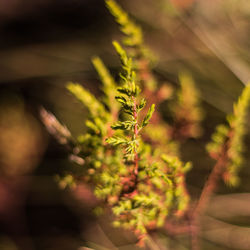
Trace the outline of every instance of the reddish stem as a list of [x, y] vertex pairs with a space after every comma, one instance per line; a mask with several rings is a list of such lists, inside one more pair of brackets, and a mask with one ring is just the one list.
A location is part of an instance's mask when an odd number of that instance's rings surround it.
[[[137, 139], [139, 131], [138, 130], [137, 114], [136, 107], [136, 102], [134, 97], [133, 99], [134, 105], [133, 116], [136, 123], [135, 122], [134, 131], [134, 135], [135, 139]], [[138, 167], [139, 159], [138, 155], [137, 150], [136, 150], [134, 158], [134, 169], [135, 179], [137, 179], [138, 171]]]
[[[217, 161], [210, 174], [207, 180], [200, 196], [200, 198], [194, 210], [190, 225], [191, 233], [191, 238], [192, 250], [198, 250], [200, 249], [198, 239], [198, 233], [200, 226], [200, 216], [204, 210], [207, 206], [211, 197], [215, 191], [217, 187], [219, 178], [223, 173], [225, 169], [228, 160], [228, 156], [227, 152], [228, 150], [230, 140], [229, 140], [225, 142], [225, 143], [222, 147], [220, 156]], [[229, 132], [229, 139], [231, 135]]]
[[[123, 182], [124, 185], [123, 190], [120, 195], [120, 196], [124, 196], [129, 197], [132, 195], [132, 196], [137, 193], [136, 188], [138, 180], [137, 180], [139, 164], [139, 157], [137, 152], [137, 148], [135, 149], [134, 160], [134, 166], [132, 170], [131, 168], [131, 175], [128, 180], [127, 177], [125, 181], [125, 178]], [[134, 97], [132, 97], [133, 105], [133, 116], [135, 123], [133, 134], [133, 139], [136, 140], [138, 136], [139, 132], [137, 118], [137, 114], [136, 101]]]

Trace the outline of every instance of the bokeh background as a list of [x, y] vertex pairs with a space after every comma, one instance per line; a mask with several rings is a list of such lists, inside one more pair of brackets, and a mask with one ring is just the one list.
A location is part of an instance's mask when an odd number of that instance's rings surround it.
[[[105, 7], [103, 0], [0, 0], [0, 186], [0, 249], [8, 250], [25, 249], [53, 250], [94, 249], [98, 250], [111, 249], [135, 249], [135, 237], [120, 230], [111, 228], [109, 215], [96, 218], [90, 213], [94, 203], [91, 194], [84, 185], [73, 192], [59, 189], [54, 176], [61, 173], [69, 165], [67, 149], [60, 145], [46, 131], [39, 118], [39, 110], [41, 106], [49, 110], [76, 135], [84, 130], [86, 111], [65, 89], [65, 84], [69, 81], [79, 82], [98, 95], [99, 80], [91, 63], [91, 57], [97, 55], [101, 57], [112, 72], [117, 72], [119, 61], [111, 45], [112, 40], [122, 38], [117, 25]], [[181, 149], [183, 160], [192, 160], [194, 164], [193, 170], [187, 175], [188, 187], [193, 199], [197, 198], [211, 168], [213, 161], [208, 158], [204, 147], [216, 125], [225, 121], [225, 114], [232, 111], [232, 105], [239, 95], [243, 87], [250, 79], [250, 2], [246, 0], [120, 0], [119, 2], [143, 28], [146, 42], [156, 57], [155, 73], [158, 78], [177, 86], [178, 73], [182, 70], [188, 70], [192, 75], [202, 96], [202, 103], [206, 116], [203, 124], [205, 133], [200, 139], [187, 141]], [[250, 176], [249, 153], [250, 140], [249, 133], [246, 139], [246, 162], [241, 171], [241, 185], [235, 189], [226, 188], [221, 182], [216, 195], [211, 202], [203, 224], [202, 249], [250, 249]], [[188, 239], [184, 237], [169, 238], [161, 231], [158, 236], [159, 249], [189, 249]]]

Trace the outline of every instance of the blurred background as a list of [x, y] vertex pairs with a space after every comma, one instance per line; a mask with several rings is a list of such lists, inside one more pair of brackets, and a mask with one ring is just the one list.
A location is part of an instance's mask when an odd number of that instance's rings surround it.
[[[98, 95], [99, 80], [91, 63], [91, 57], [98, 54], [114, 73], [120, 65], [111, 44], [112, 40], [121, 38], [121, 34], [114, 20], [105, 7], [103, 0], [0, 0], [0, 184], [0, 249], [8, 250], [25, 249], [53, 250], [94, 249], [136, 249], [134, 236], [109, 226], [111, 218], [103, 216], [97, 219], [91, 213], [93, 206], [91, 194], [84, 185], [74, 192], [60, 190], [53, 176], [61, 173], [69, 164], [67, 150], [46, 132], [39, 118], [39, 110], [41, 105], [50, 111], [76, 135], [85, 130], [84, 123], [86, 111], [65, 89], [65, 84], [69, 81], [78, 82]], [[211, 168], [213, 161], [208, 158], [204, 147], [217, 124], [225, 121], [225, 114], [232, 111], [232, 103], [237, 99], [243, 87], [250, 79], [250, 2], [246, 0], [120, 0], [119, 2], [143, 28], [146, 42], [157, 58], [154, 71], [158, 78], [176, 85], [179, 71], [188, 70], [192, 75], [201, 93], [203, 106], [206, 116], [204, 123], [204, 134], [200, 139], [187, 141], [182, 148], [182, 157], [184, 161], [190, 160], [194, 162], [193, 170], [188, 174], [188, 187], [192, 197], [197, 198]], [[208, 210], [208, 215], [204, 220], [204, 227], [202, 249], [250, 249], [250, 171], [248, 150], [250, 145], [249, 133], [246, 139], [246, 162], [240, 173], [241, 185], [235, 189], [226, 188], [222, 182]], [[169, 238], [161, 231], [157, 238], [162, 249], [188, 249], [188, 239], [184, 237]]]

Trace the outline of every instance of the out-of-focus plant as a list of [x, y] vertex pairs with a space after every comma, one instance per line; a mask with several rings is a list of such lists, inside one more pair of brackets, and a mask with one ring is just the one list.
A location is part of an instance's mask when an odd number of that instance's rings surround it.
[[200, 103], [199, 93], [194, 84], [192, 77], [186, 72], [182, 72], [179, 76], [180, 82], [180, 88], [177, 92], [177, 97], [174, 103], [171, 108], [174, 115], [174, 123], [172, 127], [172, 138], [183, 139], [191, 137], [193, 138], [197, 138], [201, 135], [202, 131], [200, 123], [203, 119], [203, 112], [201, 108]]
[[[42, 108], [41, 115], [44, 123], [49, 131], [57, 138], [59, 142], [68, 146], [71, 160], [82, 166], [76, 171], [70, 170], [65, 176], [57, 178], [62, 187], [75, 187], [81, 182], [89, 183], [93, 187], [94, 193], [100, 200], [100, 205], [94, 210], [98, 214], [108, 208], [113, 212], [114, 217], [113, 226], [132, 230], [138, 236], [138, 245], [144, 246], [152, 230], [162, 227], [169, 233], [185, 233], [190, 235], [193, 249], [199, 249], [198, 236], [200, 229], [200, 216], [204, 213], [204, 209], [215, 190], [219, 179], [223, 178], [229, 184], [236, 185], [238, 181], [237, 175], [238, 169], [242, 162], [243, 140], [246, 124], [246, 115], [250, 100], [250, 87], [246, 86], [239, 100], [235, 105], [233, 114], [228, 116], [228, 124], [218, 126], [207, 148], [210, 155], [216, 162], [205, 184], [198, 202], [191, 203], [186, 186], [186, 173], [191, 169], [191, 163], [182, 163], [178, 149], [182, 142], [189, 138], [197, 138], [201, 133], [202, 112], [200, 105], [199, 94], [190, 75], [182, 72], [179, 79], [180, 87], [176, 92], [173, 86], [165, 85], [156, 79], [153, 73], [150, 53], [144, 44], [142, 30], [114, 0], [106, 0], [107, 7], [115, 18], [125, 36], [121, 44], [115, 41], [113, 45], [120, 59], [122, 68], [119, 81], [115, 81], [100, 58], [94, 57], [92, 62], [102, 82], [103, 97], [97, 98], [85, 88], [76, 83], [67, 83], [67, 89], [89, 110], [89, 117], [86, 123], [87, 133], [74, 138], [66, 127], [62, 125], [52, 114]], [[175, 104], [170, 107], [173, 114], [173, 123], [168, 123], [164, 120], [158, 106], [164, 101], [173, 96], [177, 96]]]

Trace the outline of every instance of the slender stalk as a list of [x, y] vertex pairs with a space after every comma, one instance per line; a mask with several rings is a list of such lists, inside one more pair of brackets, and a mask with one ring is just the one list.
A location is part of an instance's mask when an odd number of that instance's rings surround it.
[[[199, 246], [198, 235], [200, 228], [200, 215], [203, 213], [209, 202], [211, 197], [215, 191], [217, 187], [219, 178], [222, 175], [227, 163], [228, 157], [227, 150], [228, 152], [229, 142], [231, 140], [227, 140], [223, 146], [221, 152], [220, 156], [217, 161], [212, 170], [207, 180], [200, 196], [200, 198], [195, 208], [192, 216], [190, 225], [191, 235], [191, 240], [192, 250], [199, 250], [200, 248]], [[229, 137], [230, 139], [230, 135], [229, 133]]]
[[[133, 116], [135, 121], [134, 132], [134, 139], [136, 140], [138, 137], [138, 132], [139, 134], [138, 127], [137, 115], [136, 106], [136, 102], [135, 98], [133, 98], [134, 106]], [[138, 170], [139, 159], [138, 155], [137, 148], [136, 148], [134, 160], [134, 173], [137, 180]]]
[[[127, 184], [130, 188], [121, 192], [120, 197], [125, 196], [127, 197], [132, 196], [137, 192], [136, 189], [136, 188], [138, 181], [138, 176], [139, 160], [138, 149], [138, 145], [136, 145], [134, 155], [134, 166], [132, 170], [131, 169], [131, 174], [130, 178], [128, 178], [124, 179], [124, 183], [122, 184]], [[131, 97], [130, 100], [131, 101], [133, 102], [133, 118], [135, 122], [133, 133], [133, 140], [137, 140], [139, 133], [139, 128], [138, 119], [137, 121], [138, 115], [136, 105], [136, 101], [135, 97]], [[132, 192], [131, 189], [132, 187]]]

